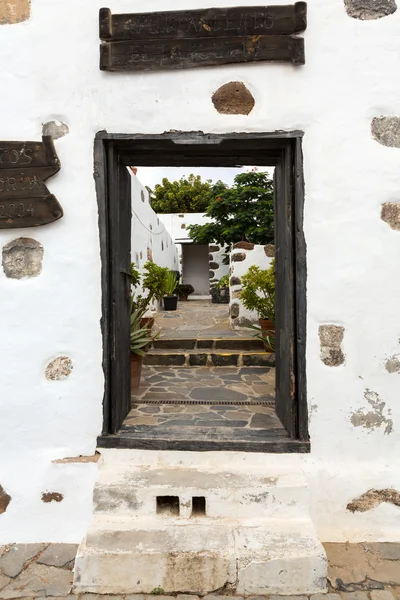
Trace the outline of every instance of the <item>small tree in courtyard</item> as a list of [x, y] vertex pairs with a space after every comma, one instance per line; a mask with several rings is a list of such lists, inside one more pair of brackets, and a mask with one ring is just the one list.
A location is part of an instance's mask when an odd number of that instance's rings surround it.
[[179, 180], [175, 181], [170, 181], [166, 178], [162, 178], [162, 183], [156, 185], [154, 191], [147, 188], [150, 194], [150, 203], [153, 210], [157, 213], [192, 213], [203, 212], [206, 210], [209, 203], [212, 191], [211, 180], [202, 181], [200, 176], [191, 174], [187, 178], [183, 177]]
[[205, 214], [212, 218], [212, 222], [202, 225], [192, 225], [188, 227], [189, 234], [195, 243], [202, 244], [217, 243], [223, 245], [229, 245], [241, 241], [251, 242], [255, 244], [267, 244], [273, 242], [274, 236], [273, 182], [268, 173], [253, 171], [236, 175], [233, 186], [229, 187], [219, 180], [213, 187], [210, 201]]

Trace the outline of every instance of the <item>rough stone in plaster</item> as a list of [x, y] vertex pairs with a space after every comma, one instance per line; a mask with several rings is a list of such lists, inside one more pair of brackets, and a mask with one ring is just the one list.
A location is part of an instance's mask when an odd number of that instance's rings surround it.
[[236, 253], [231, 255], [231, 261], [234, 262], [241, 262], [245, 260], [246, 258], [246, 254], [244, 253]]
[[4, 246], [2, 252], [2, 264], [5, 275], [9, 278], [16, 279], [35, 277], [41, 273], [42, 269], [42, 263], [44, 251], [42, 245], [34, 239], [22, 237], [11, 241]]
[[275, 245], [271, 244], [269, 244], [264, 246], [264, 251], [266, 256], [272, 258], [274, 258], [275, 254]]
[[73, 366], [72, 360], [66, 356], [59, 356], [48, 363], [46, 367], [45, 374], [46, 379], [51, 380], [49, 381], [63, 380], [68, 378], [72, 372]]
[[50, 136], [54, 139], [58, 139], [63, 137], [69, 133], [69, 129], [66, 124], [57, 120], [53, 120], [55, 121], [50, 121], [43, 124], [42, 131], [42, 136]]
[[209, 279], [213, 279], [215, 276], [215, 272], [211, 270], [209, 270]]
[[147, 247], [147, 260], [151, 262], [153, 262], [153, 256], [152, 249], [149, 247]]
[[209, 245], [209, 252], [216, 252], [220, 250], [220, 246], [216, 245]]
[[351, 17], [362, 20], [372, 20], [379, 19], [394, 13], [396, 11], [397, 7], [395, 0], [345, 0], [345, 6], [347, 14]]
[[400, 374], [400, 354], [396, 355], [394, 355], [387, 360], [385, 367], [388, 372], [392, 374], [392, 373], [396, 373]]
[[249, 250], [253, 250], [255, 245], [255, 244], [249, 242], [243, 241], [239, 241], [241, 242], [238, 242], [233, 245], [233, 249], [239, 248], [240, 249]]
[[[364, 394], [364, 396], [368, 403], [372, 408], [372, 410], [366, 411], [366, 409], [359, 409], [351, 415], [351, 422], [354, 427], [361, 427], [373, 431], [384, 426], [384, 434], [390, 434], [393, 430], [393, 420], [384, 416], [383, 412], [385, 408], [386, 404], [376, 392], [367, 389]], [[388, 410], [388, 416], [392, 413]]]
[[42, 495], [42, 502], [47, 503], [53, 502], [53, 501], [58, 503], [62, 501], [64, 497], [63, 494], [56, 492], [43, 492]]
[[86, 456], [68, 457], [60, 459], [56, 459], [52, 460], [52, 463], [58, 464], [79, 463], [97, 463], [100, 457], [100, 454], [101, 453], [97, 452], [93, 455]]
[[0, 484], [0, 514], [4, 514], [7, 509], [11, 501], [11, 497], [4, 489]]
[[400, 117], [396, 116], [381, 116], [373, 119], [371, 125], [371, 132], [374, 139], [379, 143], [387, 147], [400, 148]]
[[235, 327], [240, 327], [242, 328], [247, 327], [251, 327], [255, 324], [252, 321], [245, 317], [235, 318], [234, 323]]
[[323, 363], [328, 366], [333, 367], [339, 366], [343, 364], [345, 358], [341, 348], [344, 335], [344, 327], [333, 325], [322, 325], [319, 327], [320, 349], [320, 357]]
[[381, 219], [385, 222], [394, 230], [400, 231], [400, 202], [387, 202], [382, 205], [381, 212]]
[[213, 261], [214, 262], [210, 262], [209, 265], [210, 269], [217, 270], [219, 268], [219, 264]]
[[346, 509], [352, 512], [365, 512], [375, 508], [382, 503], [390, 503], [400, 508], [400, 492], [394, 489], [386, 489], [378, 490], [372, 489], [348, 503]]
[[212, 101], [217, 111], [222, 114], [240, 114], [249, 115], [255, 104], [255, 100], [251, 93], [242, 82], [235, 81], [223, 85], [212, 95]]
[[184, 224], [181, 224], [181, 229], [186, 229], [186, 224], [182, 223]]
[[30, 0], [1, 0], [0, 5], [0, 25], [11, 24], [15, 24], [20, 23], [29, 19], [30, 15]]
[[209, 254], [209, 261], [213, 261], [213, 254]]
[[230, 279], [230, 286], [239, 285], [241, 285], [241, 279], [239, 277], [233, 276]]
[[145, 195], [143, 190], [141, 190], [140, 193], [142, 202], [144, 203], [145, 201]]
[[236, 290], [231, 293], [231, 297], [237, 299], [241, 297], [241, 290]]
[[230, 305], [229, 310], [229, 314], [231, 318], [236, 318], [240, 315], [239, 314], [240, 307], [238, 303], [234, 303]]

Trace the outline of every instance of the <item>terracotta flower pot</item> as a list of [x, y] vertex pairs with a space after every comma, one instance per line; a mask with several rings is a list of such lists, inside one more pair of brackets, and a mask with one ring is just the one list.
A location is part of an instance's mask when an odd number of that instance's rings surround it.
[[142, 317], [140, 321], [140, 327], [143, 328], [147, 328], [150, 330], [153, 328], [155, 320], [154, 321], [154, 317]]
[[131, 391], [135, 391], [139, 388], [140, 384], [141, 376], [143, 361], [143, 357], [131, 352], [130, 368], [131, 376]]
[[[259, 324], [263, 332], [265, 331], [267, 337], [268, 334], [271, 338], [275, 338], [275, 323], [272, 321], [267, 319], [263, 319], [259, 318]], [[266, 340], [264, 342], [263, 340], [265, 350], [269, 352], [274, 352], [275, 350]]]

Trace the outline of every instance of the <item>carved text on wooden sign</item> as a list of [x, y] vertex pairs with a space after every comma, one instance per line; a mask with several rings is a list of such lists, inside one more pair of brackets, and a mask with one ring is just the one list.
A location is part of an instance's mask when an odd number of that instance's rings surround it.
[[102, 41], [100, 56], [100, 69], [112, 71], [127, 71], [173, 69], [233, 63], [261, 61], [283, 61], [295, 64], [304, 64], [304, 40], [294, 35], [307, 29], [307, 6], [305, 2], [298, 2], [294, 5], [200, 9], [196, 10], [112, 15], [110, 10], [106, 8], [100, 9], [100, 37]]
[[55, 221], [63, 216], [63, 210], [57, 200], [49, 191], [43, 182], [59, 171], [61, 167], [51, 136], [44, 136], [41, 142], [0, 142], [0, 229], [31, 227], [45, 224]]

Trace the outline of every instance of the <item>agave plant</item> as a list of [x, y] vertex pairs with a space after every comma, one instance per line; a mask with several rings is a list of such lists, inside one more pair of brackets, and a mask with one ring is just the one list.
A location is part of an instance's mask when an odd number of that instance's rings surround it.
[[130, 345], [131, 352], [140, 356], [145, 356], [146, 348], [157, 338], [159, 334], [152, 334], [148, 328], [144, 328], [140, 326], [141, 319], [143, 318], [144, 312], [142, 309], [132, 310], [131, 317], [131, 322]]
[[266, 330], [262, 329], [259, 325], [253, 324], [248, 326], [257, 332], [254, 336], [255, 338], [260, 339], [263, 343], [266, 349], [273, 350], [271, 351], [275, 352], [275, 330]]

